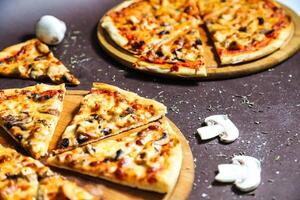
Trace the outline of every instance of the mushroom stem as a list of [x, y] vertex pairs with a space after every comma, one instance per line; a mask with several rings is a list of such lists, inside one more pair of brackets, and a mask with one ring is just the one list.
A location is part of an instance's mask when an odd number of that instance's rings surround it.
[[213, 138], [217, 136], [224, 131], [224, 127], [220, 125], [216, 124], [217, 125], [206, 126], [198, 128], [197, 131], [202, 140], [207, 140]]

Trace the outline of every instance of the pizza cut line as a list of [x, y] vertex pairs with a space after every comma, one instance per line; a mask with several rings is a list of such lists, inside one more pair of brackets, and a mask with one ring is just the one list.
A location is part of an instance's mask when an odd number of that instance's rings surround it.
[[174, 131], [170, 126], [166, 119], [162, 119], [131, 131], [80, 147], [49, 157], [47, 161], [48, 164], [60, 168], [64, 168], [69, 170], [96, 177], [124, 185], [157, 192], [162, 193], [166, 193], [171, 191], [176, 183], [180, 171], [182, 159], [182, 152], [180, 140]]
[[141, 126], [158, 119], [165, 115], [167, 111], [166, 107], [162, 104], [153, 100], [141, 97], [134, 93], [123, 90], [117, 87], [102, 83], [94, 83], [90, 93], [83, 98], [79, 111], [65, 130], [58, 144], [58, 149], [55, 151], [64, 151], [77, 146], [81, 146], [110, 136], [118, 134], [127, 130]]

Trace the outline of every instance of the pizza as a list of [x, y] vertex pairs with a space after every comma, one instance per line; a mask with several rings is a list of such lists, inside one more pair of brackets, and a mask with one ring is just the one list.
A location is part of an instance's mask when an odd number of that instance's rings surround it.
[[48, 151], [48, 147], [54, 133], [62, 109], [65, 92], [65, 88], [64, 84], [53, 86], [42, 84], [38, 84], [36, 85], [19, 89], [12, 89], [0, 90], [0, 125], [26, 150], [35, 158], [39, 158], [46, 155]]
[[202, 13], [203, 19], [207, 27], [214, 42], [215, 47], [222, 64], [233, 64], [253, 60], [269, 54], [280, 48], [289, 37], [293, 30], [291, 19], [285, 12], [283, 8], [276, 3], [270, 0], [239, 0], [241, 1], [232, 0], [221, 1], [212, 0], [200, 1], [200, 6]]
[[58, 144], [58, 151], [64, 151], [74, 147], [96, 141], [106, 137], [118, 134], [122, 132], [148, 123], [156, 120], [165, 115], [167, 111], [166, 107], [162, 104], [153, 100], [141, 97], [134, 93], [123, 90], [117, 87], [101, 83], [94, 83], [90, 93], [84, 97], [81, 103], [80, 109], [71, 122], [65, 130]]
[[82, 188], [60, 176], [51, 171], [48, 167], [44, 166], [41, 162], [32, 158], [24, 156], [12, 149], [0, 145], [0, 199], [12, 200], [27, 199], [55, 200], [56, 199], [73, 199], [79, 200], [84, 199], [91, 200], [96, 198]]
[[80, 81], [73, 75], [70, 72], [63, 64], [62, 62], [57, 59], [49, 49], [48, 46], [37, 39], [32, 39], [25, 42], [11, 46], [5, 49], [0, 52], [0, 75], [7, 77], [16, 77], [20, 78], [40, 80], [42, 81], [49, 80], [55, 83], [67, 83], [73, 85], [79, 85]]
[[205, 61], [204, 52], [204, 46], [203, 39], [201, 34], [204, 30], [198, 25], [194, 25], [192, 29], [187, 29], [183, 31], [177, 36], [174, 39], [164, 43], [151, 49], [144, 54], [142, 54], [138, 61], [134, 65], [134, 67], [144, 71], [155, 72], [169, 74], [179, 76], [197, 76], [206, 75]]
[[[260, 58], [269, 54], [280, 48], [289, 38], [293, 31], [293, 26], [291, 19], [280, 5], [270, 0], [180, 0], [166, 0], [162, 1], [154, 0], [129, 0], [122, 3], [107, 13], [102, 19], [100, 23], [114, 42], [123, 49], [133, 54], [138, 59], [132, 66], [139, 70], [183, 77], [195, 77], [206, 76], [209, 67], [209, 62], [204, 53], [209, 52], [215, 56], [215, 61], [218, 62], [220, 67], [229, 64], [235, 64], [254, 60]], [[203, 38], [208, 38], [213, 41], [207, 44], [203, 42]]]
[[91, 176], [97, 177], [121, 184], [142, 189], [164, 193], [171, 191], [177, 180], [180, 171], [182, 159], [182, 151], [180, 141], [166, 119], [163, 119], [144, 126], [113, 137], [112, 137], [71, 150], [48, 158], [47, 163], [54, 166], [67, 169]]
[[130, 1], [125, 1], [110, 12], [103, 18], [101, 23], [103, 28], [108, 32], [111, 37], [118, 45], [137, 56], [138, 60], [133, 66], [145, 71], [173, 74], [181, 76], [199, 76], [206, 75], [205, 64], [204, 60], [202, 39], [199, 33], [200, 26], [203, 24], [200, 18], [196, 1], [192, 0], [168, 1], [146, 0], [134, 0]]

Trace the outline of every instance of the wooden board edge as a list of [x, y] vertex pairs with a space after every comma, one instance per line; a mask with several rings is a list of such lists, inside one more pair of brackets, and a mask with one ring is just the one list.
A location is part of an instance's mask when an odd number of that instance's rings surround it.
[[[168, 122], [172, 128], [177, 134], [178, 135], [182, 145], [183, 157], [180, 175], [177, 181], [177, 183], [172, 192], [169, 192], [164, 198], [164, 200], [173, 199], [188, 199], [189, 196], [192, 190], [193, 185], [194, 181], [195, 172], [193, 155], [188, 143], [188, 142], [183, 134], [179, 129], [169, 118], [165, 117]], [[184, 177], [181, 173], [185, 172], [187, 173], [184, 173]]]
[[287, 13], [291, 16], [293, 24], [293, 32], [283, 47], [276, 51], [264, 57], [254, 61], [249, 62], [236, 65], [230, 65], [222, 67], [214, 68], [207, 67], [207, 76], [199, 76], [195, 74], [194, 76], [182, 76], [174, 74], [166, 74], [151, 72], [144, 70], [137, 69], [131, 65], [137, 61], [137, 57], [134, 56], [114, 43], [105, 32], [101, 26], [101, 22], [102, 18], [99, 20], [97, 28], [97, 35], [98, 41], [100, 45], [106, 52], [120, 63], [126, 67], [152, 75], [160, 76], [162, 77], [177, 78], [193, 80], [210, 80], [223, 79], [234, 78], [252, 74], [264, 71], [277, 65], [295, 54], [300, 48], [300, 17], [292, 10], [283, 4], [276, 2], [284, 8]]
[[[179, 176], [177, 182], [174, 187], [173, 190], [164, 195], [163, 196], [162, 200], [177, 199], [188, 199], [190, 192], [191, 192], [194, 180], [194, 165], [192, 152], [186, 139], [184, 135], [179, 129], [171, 120], [166, 117], [157, 120], [166, 120], [177, 135], [178, 135], [182, 145], [183, 160]], [[79, 97], [81, 98], [90, 92], [86, 90], [67, 90], [66, 92], [66, 96], [73, 97], [81, 96]], [[115, 137], [115, 138], [120, 137], [120, 135], [116, 135], [108, 138], [107, 139]], [[145, 125], [140, 127], [134, 128], [137, 129], [141, 129], [148, 125]], [[126, 131], [126, 133], [129, 133], [135, 129], [131, 129], [133, 130]], [[78, 102], [82, 100], [77, 99]], [[75, 111], [78, 108], [74, 108]], [[70, 122], [70, 119], [66, 120]], [[56, 144], [57, 141], [53, 142]], [[56, 138], [57, 139], [60, 137]]]

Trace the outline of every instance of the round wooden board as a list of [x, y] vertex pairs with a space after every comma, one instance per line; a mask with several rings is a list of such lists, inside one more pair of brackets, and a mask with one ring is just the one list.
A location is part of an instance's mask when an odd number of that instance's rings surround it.
[[[160, 194], [158, 193], [145, 191], [120, 185], [103, 180], [102, 180], [77, 173], [59, 169], [53, 169], [57, 172], [76, 182], [83, 187], [95, 195], [99, 196], [103, 199], [108, 200], [122, 199], [123, 200], [143, 200], [141, 199], [150, 200], [187, 199], [192, 188], [194, 179], [194, 167], [193, 156], [187, 141], [184, 136], [176, 126], [176, 125], [166, 118], [174, 130], [178, 135], [182, 143], [183, 159], [180, 174], [176, 185], [172, 191], [166, 194]], [[83, 96], [88, 93], [87, 91], [77, 90], [69, 90], [65, 97], [63, 110], [52, 141], [48, 150], [54, 149], [61, 135], [66, 127], [71, 121], [75, 114], [78, 110]], [[12, 138], [0, 127], [0, 143], [10, 147], [15, 148], [22, 153], [26, 154]]]
[[[273, 67], [287, 59], [293, 55], [299, 50], [300, 46], [300, 19], [298, 15], [292, 10], [286, 6], [281, 4], [281, 5], [291, 17], [293, 22], [293, 31], [290, 35], [290, 37], [280, 49], [276, 51], [269, 55], [254, 61], [240, 64], [232, 65], [228, 65], [220, 67], [207, 67], [207, 77], [183, 77], [177, 76], [170, 74], [155, 74], [161, 76], [165, 76], [181, 78], [203, 80], [209, 80], [218, 79], [233, 78], [247, 75], [259, 72]], [[136, 62], [137, 58], [130, 53], [124, 50], [114, 43], [109, 36], [101, 26], [101, 18], [98, 23], [97, 34], [98, 40], [100, 44], [107, 53], [122, 64], [130, 68], [134, 68], [132, 64]], [[143, 71], [147, 73], [154, 74], [154, 72]], [[217, 61], [208, 61], [208, 63], [214, 63]]]

